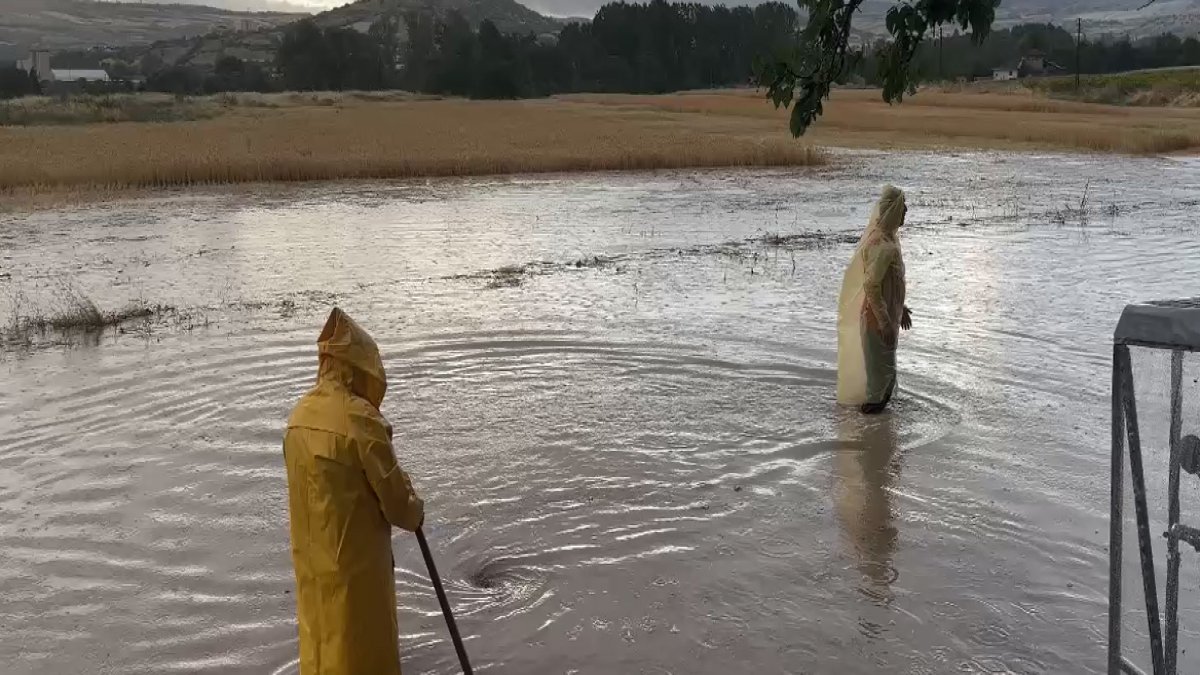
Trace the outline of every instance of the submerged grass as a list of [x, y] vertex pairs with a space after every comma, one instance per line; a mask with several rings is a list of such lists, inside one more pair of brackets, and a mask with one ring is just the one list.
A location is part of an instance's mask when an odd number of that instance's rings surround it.
[[54, 292], [51, 302], [46, 306], [40, 304], [29, 307], [24, 297], [18, 294], [11, 298], [11, 315], [7, 325], [2, 331], [4, 342], [29, 342], [36, 336], [45, 336], [49, 334], [74, 335], [98, 334], [109, 329], [117, 329], [139, 320], [149, 320], [174, 311], [173, 307], [135, 302], [115, 310], [101, 310], [95, 302], [68, 283], [61, 283]]
[[796, 272], [795, 252], [799, 251], [821, 249], [857, 243], [857, 235], [819, 231], [807, 231], [796, 233], [767, 232], [751, 237], [714, 244], [700, 244], [688, 247], [655, 248], [642, 251], [607, 255], [592, 255], [566, 262], [540, 260], [470, 273], [452, 275], [444, 278], [461, 281], [483, 281], [485, 289], [489, 290], [518, 287], [536, 277], [560, 273], [594, 270], [610, 270], [616, 274], [623, 274], [634, 264], [653, 261], [669, 261], [707, 256], [720, 256], [737, 261], [747, 266], [752, 276], [770, 259], [778, 263], [780, 251], [791, 253], [791, 272]]
[[500, 288], [515, 287], [521, 285], [530, 273], [528, 264], [519, 266], [505, 266], [489, 272], [487, 274], [490, 278], [487, 284], [487, 288]]

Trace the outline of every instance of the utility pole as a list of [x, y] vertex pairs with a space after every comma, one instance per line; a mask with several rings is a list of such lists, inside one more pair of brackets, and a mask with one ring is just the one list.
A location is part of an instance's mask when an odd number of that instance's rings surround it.
[[1082, 18], [1077, 18], [1077, 35], [1075, 55], [1075, 91], [1077, 95], [1080, 90], [1080, 77], [1081, 59], [1080, 55], [1082, 43]]
[[943, 61], [943, 56], [944, 36], [943, 27], [939, 25], [939, 45], [938, 49], [939, 75], [939, 79], [944, 81], [945, 79]]

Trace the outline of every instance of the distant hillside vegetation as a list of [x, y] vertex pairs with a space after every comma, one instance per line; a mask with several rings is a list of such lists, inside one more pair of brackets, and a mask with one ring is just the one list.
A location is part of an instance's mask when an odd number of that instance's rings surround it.
[[[1200, 0], [1158, 0], [1147, 6], [1147, 0], [1002, 0], [996, 11], [996, 27], [1001, 28], [1030, 23], [1047, 23], [1075, 28], [1077, 19], [1081, 19], [1085, 35], [1093, 40], [1105, 34], [1128, 35], [1133, 39], [1157, 35], [1167, 32], [1185, 37], [1200, 34]], [[885, 34], [884, 21], [887, 11], [901, 0], [865, 0], [857, 23], [859, 28], [877, 34]]]
[[[458, 11], [475, 27], [489, 19], [502, 33], [531, 34], [557, 33], [564, 25], [559, 21], [542, 15], [513, 0], [360, 0], [311, 17], [321, 28], [353, 28], [365, 33], [372, 24], [384, 17], [400, 17], [410, 11], [420, 11], [443, 17], [449, 11]], [[154, 62], [172, 65], [189, 65], [210, 68], [223, 56], [235, 56], [245, 61], [264, 63], [272, 61], [284, 35], [285, 27], [267, 29], [237, 34], [213, 34], [191, 39], [164, 41], [156, 44], [140, 56], [149, 56]], [[406, 40], [405, 23], [400, 21], [401, 39]]]
[[370, 23], [385, 15], [414, 10], [425, 10], [441, 15], [451, 10], [457, 10], [475, 27], [484, 20], [491, 20], [501, 32], [519, 34], [556, 32], [563, 26], [560, 22], [538, 13], [515, 0], [360, 0], [319, 14], [314, 18], [321, 27], [341, 27]]
[[119, 46], [152, 43], [158, 41], [207, 34], [219, 30], [259, 29], [270, 28], [294, 22], [305, 15], [297, 14], [235, 12], [194, 5], [166, 5], [126, 4], [80, 0], [0, 0], [0, 59], [22, 58], [30, 48], [39, 47], [55, 51], [86, 49], [97, 45]]

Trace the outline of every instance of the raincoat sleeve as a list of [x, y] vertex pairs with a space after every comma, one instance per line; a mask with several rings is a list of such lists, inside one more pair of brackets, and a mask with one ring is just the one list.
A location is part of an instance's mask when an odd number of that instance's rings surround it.
[[362, 466], [387, 521], [394, 526], [412, 532], [420, 526], [424, 518], [423, 501], [416, 495], [408, 475], [398, 465], [391, 440], [391, 427], [377, 414], [366, 413], [354, 416], [362, 432], [360, 439], [360, 450]]
[[892, 317], [889, 312], [887, 300], [884, 296], [884, 284], [895, 262], [897, 250], [889, 246], [877, 246], [867, 251], [864, 287], [865, 303], [869, 311], [873, 314], [880, 332], [886, 336], [896, 332], [899, 317]]

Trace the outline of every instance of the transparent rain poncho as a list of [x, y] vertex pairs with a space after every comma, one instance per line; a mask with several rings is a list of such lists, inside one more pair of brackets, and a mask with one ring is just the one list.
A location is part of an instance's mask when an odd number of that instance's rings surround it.
[[905, 270], [897, 232], [903, 223], [906, 213], [905, 194], [891, 185], [885, 187], [845, 274], [839, 304], [838, 329], [838, 375], [837, 398], [840, 405], [857, 406], [886, 402], [895, 386], [896, 378], [895, 350], [905, 304]]

